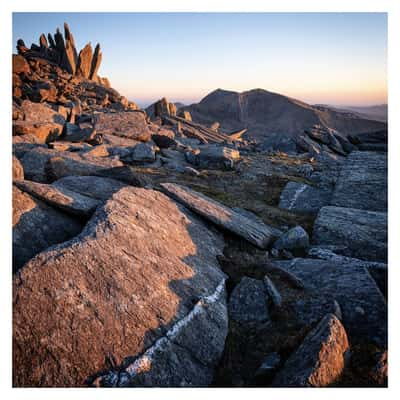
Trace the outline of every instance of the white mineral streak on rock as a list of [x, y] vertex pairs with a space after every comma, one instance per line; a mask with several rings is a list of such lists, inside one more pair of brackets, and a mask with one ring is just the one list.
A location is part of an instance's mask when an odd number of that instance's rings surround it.
[[293, 197], [293, 198], [290, 203], [288, 208], [289, 210], [292, 209], [295, 204], [295, 203], [299, 196], [307, 187], [307, 185], [303, 185], [297, 189]]
[[[151, 367], [153, 356], [156, 351], [162, 351], [166, 346], [169, 340], [173, 341], [178, 336], [182, 329], [192, 321], [194, 317], [204, 309], [204, 306], [212, 304], [216, 302], [224, 292], [225, 286], [225, 278], [217, 287], [214, 293], [199, 300], [188, 314], [172, 326], [163, 337], [159, 339], [143, 354], [136, 359], [132, 364], [128, 365], [120, 375], [120, 379], [114, 383], [118, 385], [123, 385], [136, 375], [142, 373], [149, 371]], [[114, 381], [111, 376], [116, 373], [112, 372], [107, 377], [109, 381]]]

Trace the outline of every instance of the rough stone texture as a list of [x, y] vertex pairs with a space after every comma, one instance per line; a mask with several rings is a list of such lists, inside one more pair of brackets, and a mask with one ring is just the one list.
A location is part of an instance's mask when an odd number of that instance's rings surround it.
[[155, 149], [154, 145], [146, 143], [138, 143], [127, 156], [123, 157], [123, 161], [125, 162], [136, 163], [145, 163], [154, 162], [156, 157], [155, 154]]
[[92, 48], [90, 43], [89, 43], [85, 45], [85, 46], [80, 52], [78, 58], [78, 62], [76, 70], [77, 75], [81, 76], [88, 79], [90, 75], [91, 71], [93, 54]]
[[89, 79], [95, 79], [102, 60], [102, 53], [100, 49], [100, 44], [97, 44], [95, 48], [95, 49], [92, 60], [90, 72]]
[[78, 234], [82, 230], [82, 225], [74, 219], [49, 207], [13, 186], [13, 236], [12, 240], [13, 246], [13, 270], [15, 271], [24, 265], [29, 259], [50, 246], [65, 241]]
[[92, 176], [68, 176], [55, 181], [52, 186], [60, 190], [67, 190], [98, 200], [107, 200], [112, 197], [112, 195], [127, 185], [114, 179], [102, 177]]
[[143, 112], [133, 111], [129, 111], [125, 112], [105, 113], [99, 113], [95, 114], [95, 128], [98, 134], [109, 134], [145, 142], [150, 140], [151, 132], [146, 121], [145, 115]]
[[339, 254], [365, 260], [387, 262], [387, 213], [369, 211], [339, 207], [328, 206], [321, 209], [314, 224], [312, 243], [319, 246], [334, 245], [340, 246]]
[[61, 153], [55, 150], [37, 146], [37, 147], [28, 149], [30, 151], [25, 151], [20, 159], [22, 165], [24, 169], [25, 177], [26, 179], [38, 182], [44, 183], [48, 182], [47, 174], [45, 170], [46, 163], [49, 159], [63, 153]]
[[315, 214], [324, 206], [329, 205], [332, 195], [332, 189], [328, 188], [318, 188], [306, 184], [290, 181], [286, 185], [280, 196], [279, 208], [286, 209], [294, 212]]
[[99, 157], [85, 156], [81, 154], [66, 152], [49, 159], [48, 160], [45, 166], [45, 170], [48, 180], [53, 181], [68, 176], [82, 176], [95, 175], [99, 171], [105, 169], [122, 166], [123, 164], [119, 160], [103, 157]]
[[22, 135], [31, 134], [36, 136], [40, 142], [44, 143], [47, 141], [53, 140], [57, 137], [61, 135], [65, 121], [65, 120], [61, 115], [57, 113], [48, 106], [44, 104], [36, 103], [24, 100], [20, 108], [24, 115], [24, 120], [13, 121], [13, 135]]
[[309, 247], [309, 235], [301, 226], [297, 226], [282, 234], [274, 244], [274, 247], [279, 250], [286, 249], [286, 250], [305, 249]]
[[351, 152], [343, 166], [333, 194], [331, 204], [336, 206], [384, 212], [387, 212], [387, 154], [368, 152]]
[[51, 185], [29, 181], [23, 181], [15, 182], [15, 184], [19, 189], [32, 195], [48, 204], [71, 214], [81, 216], [91, 215], [100, 203], [100, 201], [63, 188], [61, 190]]
[[274, 261], [274, 265], [286, 270], [302, 280], [308, 297], [298, 299], [294, 305], [297, 318], [306, 325], [310, 325], [318, 321], [328, 312], [334, 312], [334, 301], [338, 303], [342, 311], [343, 320], [342, 321], [351, 342], [363, 342], [368, 341], [376, 344], [381, 348], [387, 348], [387, 311], [386, 303], [376, 284], [366, 269], [362, 265], [344, 261], [340, 261], [296, 258], [290, 261]]
[[188, 162], [189, 162], [200, 168], [209, 169], [232, 169], [235, 163], [240, 159], [240, 155], [239, 151], [227, 147], [210, 145], [201, 147], [201, 149], [194, 152], [192, 157], [187, 157]]
[[[224, 283], [225, 277], [218, 267], [216, 255], [221, 254], [223, 242], [220, 237], [212, 233], [194, 216], [159, 192], [136, 188], [125, 188], [114, 194], [112, 199], [98, 209], [81, 234], [72, 240], [39, 255], [22, 269], [14, 280], [13, 328], [14, 386], [83, 386], [89, 377], [94, 384], [126, 384], [155, 386], [182, 385], [204, 386], [211, 383], [213, 366], [222, 352], [227, 329]], [[120, 366], [108, 372], [110, 365], [107, 360]]]
[[224, 229], [228, 230], [241, 237], [253, 244], [261, 248], [266, 248], [275, 237], [275, 231], [266, 225], [253, 219], [251, 219], [211, 199], [184, 186], [171, 183], [162, 183], [161, 186], [167, 194], [180, 202], [193, 211]]
[[28, 74], [30, 73], [30, 67], [28, 63], [24, 57], [20, 55], [13, 55], [12, 60], [12, 72], [15, 74], [19, 74], [23, 73]]
[[229, 317], [235, 321], [248, 322], [252, 321], [261, 322], [268, 320], [268, 313], [267, 302], [268, 296], [262, 281], [253, 278], [243, 277], [239, 283], [234, 289], [231, 294], [228, 307], [229, 309]]
[[349, 344], [346, 332], [338, 318], [332, 314], [327, 314], [321, 321], [307, 336], [300, 346], [289, 358], [276, 376], [273, 383], [274, 386], [305, 387], [322, 387], [330, 385], [339, 378], [344, 368], [345, 362], [345, 353], [349, 348]]
[[12, 158], [12, 179], [15, 180], [23, 180], [24, 178], [24, 171], [22, 165], [18, 159], [14, 155]]

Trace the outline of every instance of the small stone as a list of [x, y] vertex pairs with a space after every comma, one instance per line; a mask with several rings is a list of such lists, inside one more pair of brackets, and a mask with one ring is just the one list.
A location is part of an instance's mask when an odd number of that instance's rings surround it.
[[274, 243], [274, 247], [279, 250], [292, 250], [307, 249], [309, 246], [309, 236], [307, 232], [300, 226], [296, 226], [288, 231], [278, 238], [278, 240]]

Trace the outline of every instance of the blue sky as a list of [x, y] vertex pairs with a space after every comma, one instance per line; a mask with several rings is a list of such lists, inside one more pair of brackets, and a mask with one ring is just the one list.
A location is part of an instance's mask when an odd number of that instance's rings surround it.
[[99, 41], [103, 52], [103, 61], [99, 74], [109, 78], [113, 87], [132, 100], [143, 106], [165, 96], [172, 101], [197, 102], [208, 93], [217, 88], [241, 91], [260, 88], [284, 94], [311, 103], [326, 103], [340, 105], [367, 105], [387, 102], [387, 15], [382, 13], [13, 13], [13, 45], [21, 37], [29, 47], [32, 42], [37, 43], [41, 33], [52, 33], [66, 21], [69, 25], [79, 49], [90, 41], [93, 47]]

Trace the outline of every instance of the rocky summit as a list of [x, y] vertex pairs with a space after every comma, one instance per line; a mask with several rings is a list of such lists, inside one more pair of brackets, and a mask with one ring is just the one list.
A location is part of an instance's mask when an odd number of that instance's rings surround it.
[[102, 64], [108, 61], [99, 44], [78, 49], [67, 23], [63, 33], [43, 34], [29, 48], [20, 38], [13, 56], [12, 128], [13, 146], [13, 386], [20, 387], [310, 387], [387, 386], [387, 124], [329, 108], [313, 106], [259, 89], [243, 93], [218, 90], [192, 106], [172, 103], [160, 93], [160, 99], [144, 110], [113, 89], [109, 80], [100, 76]]

